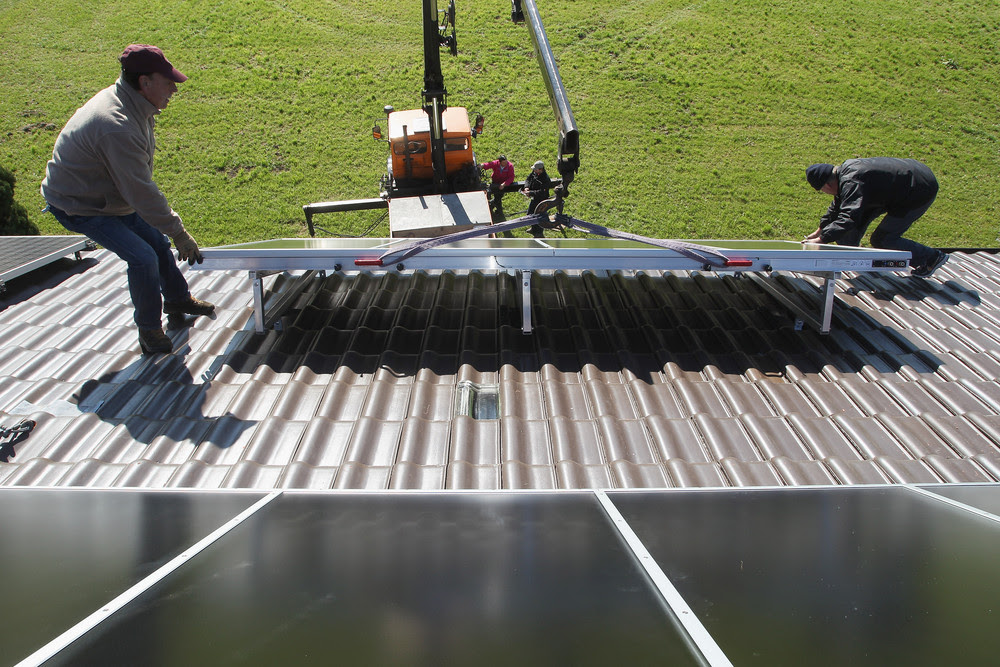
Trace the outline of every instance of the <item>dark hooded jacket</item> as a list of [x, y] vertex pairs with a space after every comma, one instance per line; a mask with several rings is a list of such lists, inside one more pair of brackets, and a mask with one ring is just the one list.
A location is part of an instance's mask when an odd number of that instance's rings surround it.
[[874, 219], [884, 214], [901, 216], [912, 210], [923, 206], [934, 199], [938, 190], [938, 183], [930, 168], [917, 160], [885, 157], [849, 159], [838, 168], [836, 176], [838, 180], [838, 193], [820, 221], [822, 243], [836, 242], [846, 235], [861, 234]]
[[549, 193], [552, 186], [551, 180], [543, 168], [540, 174], [536, 174], [534, 170], [526, 177], [524, 185], [531, 199], [529, 206], [528, 212], [532, 213], [537, 205], [549, 197]]

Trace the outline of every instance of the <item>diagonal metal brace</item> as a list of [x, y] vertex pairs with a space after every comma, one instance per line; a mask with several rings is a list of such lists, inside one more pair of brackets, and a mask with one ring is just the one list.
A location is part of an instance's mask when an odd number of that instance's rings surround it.
[[506, 232], [536, 224], [547, 226], [560, 225], [607, 237], [643, 243], [673, 250], [684, 256], [702, 263], [707, 268], [715, 267], [719, 268], [740, 266], [742, 260], [730, 258], [715, 248], [679, 240], [657, 239], [610, 228], [580, 220], [561, 213], [555, 215], [551, 224], [547, 214], [537, 213], [500, 223], [478, 227], [428, 239], [421, 239], [409, 245], [391, 250], [376, 258], [359, 258], [354, 263], [359, 266], [384, 266], [398, 263], [413, 256], [435, 247], [482, 236]]

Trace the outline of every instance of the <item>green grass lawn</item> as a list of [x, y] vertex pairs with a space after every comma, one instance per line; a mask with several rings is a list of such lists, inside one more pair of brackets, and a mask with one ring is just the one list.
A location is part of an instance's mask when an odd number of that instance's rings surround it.
[[[665, 238], [800, 238], [814, 229], [829, 200], [806, 185], [804, 170], [809, 163], [879, 155], [912, 157], [930, 164], [942, 184], [937, 201], [909, 236], [936, 246], [996, 247], [1000, 182], [1000, 2], [926, 0], [704, 0], [537, 0], [581, 133], [581, 168], [566, 212], [589, 221]], [[38, 187], [58, 131], [77, 107], [117, 77], [117, 56], [128, 42], [156, 43], [189, 78], [158, 120], [156, 180], [201, 245], [211, 245], [306, 234], [303, 203], [377, 196], [387, 152], [369, 133], [387, 103], [399, 109], [419, 106], [423, 75], [420, 0], [4, 0], [0, 23], [0, 162], [19, 178], [15, 194], [44, 234], [63, 231], [42, 209]], [[555, 162], [556, 126], [525, 26], [510, 23], [510, 0], [457, 0], [459, 56], [442, 55], [450, 103], [487, 116], [486, 132], [475, 144], [480, 161], [506, 152], [523, 178], [535, 159]], [[361, 234], [379, 215], [366, 212], [318, 217], [316, 222], [339, 234]], [[517, 195], [507, 195], [506, 209], [516, 211]], [[385, 222], [370, 235], [388, 235]]]

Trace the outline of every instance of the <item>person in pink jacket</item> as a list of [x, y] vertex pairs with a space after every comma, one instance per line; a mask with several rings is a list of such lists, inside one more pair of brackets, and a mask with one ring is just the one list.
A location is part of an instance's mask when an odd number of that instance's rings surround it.
[[501, 222], [506, 219], [502, 206], [502, 199], [505, 189], [515, 181], [514, 165], [508, 161], [505, 155], [500, 155], [496, 160], [484, 163], [480, 166], [484, 170], [491, 170], [491, 183], [489, 189], [491, 213], [494, 222]]

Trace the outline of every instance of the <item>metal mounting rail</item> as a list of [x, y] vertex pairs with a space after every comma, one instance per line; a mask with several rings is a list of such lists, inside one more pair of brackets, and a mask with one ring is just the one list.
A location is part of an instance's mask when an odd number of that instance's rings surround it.
[[[311, 271], [386, 272], [458, 270], [507, 271], [519, 277], [523, 332], [532, 332], [531, 279], [533, 272], [543, 270], [584, 271], [689, 271], [752, 276], [762, 288], [822, 333], [830, 332], [837, 278], [845, 272], [890, 272], [905, 269], [910, 256], [908, 252], [779, 241], [705, 240], [694, 242], [662, 242], [656, 246], [624, 239], [538, 238], [465, 238], [440, 245], [432, 238], [413, 254], [413, 239], [371, 238], [349, 239], [286, 239], [203, 249], [204, 263], [193, 266], [193, 270], [247, 269], [254, 284], [255, 327], [261, 333], [279, 318], [278, 306], [289, 307], [312, 278], [303, 277], [264, 312], [263, 277], [276, 271]], [[789, 272], [819, 276], [824, 280], [818, 317], [812, 300], [798, 300], [762, 275]], [[711, 263], [701, 249], [711, 250]], [[534, 222], [533, 215], [520, 222]]]

